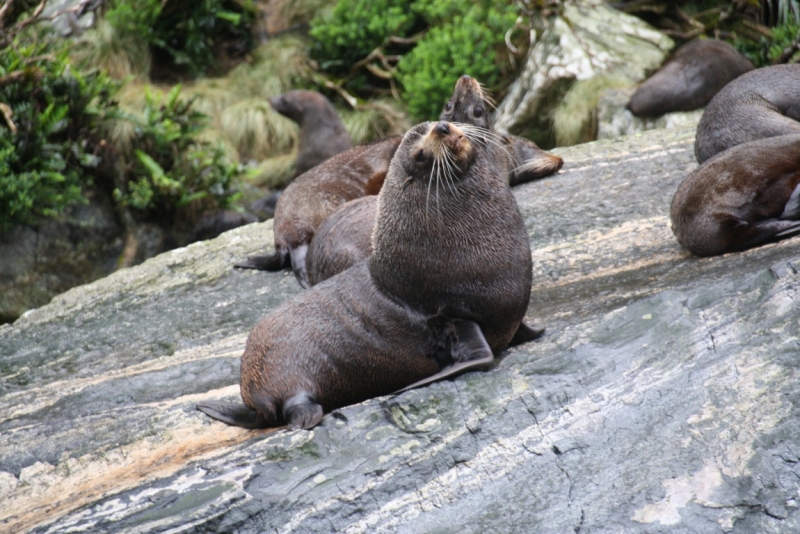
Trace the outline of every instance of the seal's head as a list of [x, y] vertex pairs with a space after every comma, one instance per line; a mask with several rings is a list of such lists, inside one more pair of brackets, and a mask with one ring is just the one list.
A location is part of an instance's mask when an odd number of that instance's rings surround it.
[[494, 104], [490, 97], [484, 92], [479, 82], [468, 75], [463, 75], [458, 80], [451, 98], [445, 104], [439, 117], [440, 121], [463, 123], [487, 129], [492, 129], [491, 114], [490, 109]]
[[410, 130], [404, 140], [408, 156], [400, 160], [409, 181], [418, 179], [423, 181], [445, 179], [454, 179], [463, 174], [475, 158], [475, 146], [463, 129], [456, 125], [445, 121], [421, 123]]

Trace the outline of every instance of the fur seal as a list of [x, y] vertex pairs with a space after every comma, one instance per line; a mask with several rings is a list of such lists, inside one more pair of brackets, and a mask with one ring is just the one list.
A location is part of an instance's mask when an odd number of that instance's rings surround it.
[[320, 224], [340, 206], [350, 200], [368, 195], [375, 195], [380, 191], [393, 155], [403, 138], [399, 136], [393, 136], [382, 140], [354, 147], [329, 159], [295, 179], [286, 189], [278, 202], [274, 220], [275, 253], [271, 255], [253, 256], [236, 265], [237, 267], [276, 271], [290, 265], [302, 286], [308, 287], [305, 258], [309, 243]]
[[498, 134], [494, 129], [489, 106], [493, 105], [491, 98], [482, 89], [478, 81], [467, 75], [463, 75], [459, 79], [450, 98], [444, 105], [438, 120], [468, 125], [484, 129], [493, 134], [487, 136], [507, 149], [512, 157], [512, 163], [508, 173], [508, 183], [513, 186], [556, 173], [563, 165], [563, 158], [543, 151], [533, 142], [518, 136]]
[[[375, 251], [366, 260], [284, 303], [259, 323], [248, 338], [241, 366], [241, 391], [245, 407], [223, 402], [208, 402], [198, 405], [199, 410], [226, 423], [252, 428], [287, 423], [290, 427], [311, 428], [320, 422], [324, 412], [371, 397], [419, 386], [468, 369], [486, 366], [493, 361], [493, 352], [506, 346], [519, 326], [530, 298], [531, 276], [530, 248], [521, 215], [505, 179], [506, 152], [478, 137], [471, 138], [452, 124], [441, 122], [418, 124], [407, 133], [393, 161], [380, 196], [375, 236]], [[502, 247], [502, 254], [492, 254], [490, 243]]]
[[682, 182], [673, 198], [670, 211], [673, 232], [682, 246], [697, 256], [708, 256], [746, 249], [792, 236], [800, 233], [800, 134], [758, 140], [738, 145], [716, 155], [704, 163]]
[[[299, 176], [328, 159], [352, 147], [352, 142], [349, 134], [342, 123], [331, 102], [323, 95], [315, 91], [301, 90], [294, 90], [268, 99], [274, 110], [297, 123], [300, 128], [298, 142], [298, 153], [295, 163], [294, 177]], [[262, 198], [251, 204], [250, 208], [254, 213], [274, 214], [281, 192], [279, 191]]]
[[695, 146], [695, 156], [701, 164], [718, 153], [738, 144], [765, 138], [800, 133], [800, 68], [799, 64], [766, 67], [744, 74], [727, 85], [714, 97], [706, 108], [698, 125]]
[[298, 144], [298, 153], [295, 165], [295, 176], [299, 176], [328, 159], [353, 147], [349, 134], [342, 123], [335, 109], [329, 100], [323, 95], [315, 91], [301, 90], [294, 90], [268, 99], [274, 110], [296, 122], [300, 128]]
[[743, 74], [754, 69], [753, 64], [728, 43], [714, 39], [698, 39], [688, 42], [676, 50], [657, 71], [640, 85], [631, 97], [626, 108], [638, 117], [657, 117], [669, 112], [682, 111], [689, 111], [705, 107], [714, 96], [728, 83]]
[[[507, 172], [509, 184], [514, 185], [552, 174], [562, 167], [563, 159], [539, 149], [534, 143], [523, 138], [501, 135], [494, 131], [488, 107], [490, 100], [476, 80], [468, 75], [462, 75], [457, 82], [453, 93], [441, 112], [440, 120], [454, 122], [461, 128], [471, 132], [507, 151], [511, 157], [508, 161]], [[370, 251], [372, 230], [375, 222], [377, 198], [372, 197], [359, 202], [352, 201], [342, 206], [322, 225], [309, 246], [307, 259], [308, 279], [312, 285], [330, 277], [353, 265], [368, 255]]]

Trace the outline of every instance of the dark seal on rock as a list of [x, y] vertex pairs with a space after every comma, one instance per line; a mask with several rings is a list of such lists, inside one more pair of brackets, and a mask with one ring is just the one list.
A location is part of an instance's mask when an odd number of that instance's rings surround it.
[[[334, 107], [324, 95], [314, 91], [294, 90], [268, 99], [270, 104], [276, 111], [297, 123], [300, 128], [298, 143], [298, 153], [295, 163], [294, 177], [299, 176], [330, 158], [352, 147], [352, 142]], [[275, 192], [254, 202], [249, 208], [254, 212], [271, 216], [274, 212], [281, 192]]]
[[516, 333], [529, 302], [531, 283], [530, 248], [521, 215], [505, 179], [506, 152], [480, 138], [471, 139], [451, 123], [441, 122], [419, 124], [406, 134], [380, 195], [378, 221], [375, 230], [375, 250], [370, 258], [286, 302], [259, 323], [248, 338], [241, 366], [241, 394], [247, 408], [220, 402], [205, 402], [197, 408], [224, 422], [249, 427], [274, 426], [285, 422], [293, 427], [310, 428], [319, 423], [324, 412], [371, 397], [422, 385], [468, 369], [485, 366], [493, 361], [493, 352], [504, 348]]
[[339, 154], [315, 167], [296, 179], [288, 186], [278, 202], [274, 220], [275, 254], [249, 257], [237, 267], [270, 270], [279, 270], [290, 264], [302, 286], [308, 287], [305, 259], [308, 246], [317, 228], [340, 206], [350, 200], [368, 195], [375, 195], [380, 191], [393, 155], [402, 140], [401, 136], [394, 136], [375, 142], [358, 146]]
[[670, 213], [673, 231], [682, 246], [698, 256], [708, 256], [746, 249], [792, 236], [800, 233], [800, 135], [788, 135], [745, 143], [726, 150], [704, 163], [682, 182], [673, 198]]
[[657, 117], [667, 113], [679, 111], [689, 111], [705, 107], [717, 93], [731, 81], [754, 68], [753, 64], [728, 43], [712, 39], [695, 39], [682, 46], [649, 78], [641, 84], [632, 96], [626, 107], [635, 115], [641, 117]]
[[[501, 135], [494, 131], [489, 110], [490, 100], [474, 77], [463, 75], [457, 82], [453, 93], [441, 112], [440, 120], [457, 123], [460, 128], [474, 135], [507, 151], [510, 156], [506, 161], [507, 167], [506, 171], [510, 185], [514, 185], [553, 174], [563, 166], [563, 159], [539, 149], [534, 143], [523, 138]], [[314, 260], [308, 262], [308, 279], [312, 285], [326, 279], [351, 266], [369, 254], [372, 232], [375, 220], [377, 198], [368, 198], [360, 202], [350, 202], [344, 205], [331, 217], [336, 219], [324, 224], [309, 246], [308, 257]]]
[[705, 110], [698, 126], [695, 144], [695, 152], [698, 162], [702, 163], [716, 154], [736, 145], [765, 138], [800, 133], [800, 69], [800, 65], [792, 64], [761, 68], [743, 75], [730, 83], [714, 97]]

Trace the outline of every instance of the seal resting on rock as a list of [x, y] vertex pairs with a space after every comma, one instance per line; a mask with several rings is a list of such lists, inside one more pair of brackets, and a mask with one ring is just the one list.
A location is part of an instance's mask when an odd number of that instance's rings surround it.
[[695, 110], [705, 107], [718, 92], [727, 84], [741, 75], [755, 68], [753, 64], [728, 43], [714, 39], [698, 39], [693, 40], [678, 48], [656, 72], [639, 86], [625, 107], [635, 115], [641, 117], [657, 117], [670, 112]]
[[726, 150], [705, 162], [682, 182], [673, 198], [670, 213], [673, 231], [682, 246], [697, 256], [708, 256], [746, 249], [792, 236], [800, 233], [800, 135], [787, 135], [745, 143]]
[[[352, 147], [352, 142], [349, 134], [342, 123], [334, 107], [325, 96], [315, 91], [301, 90], [294, 90], [268, 99], [271, 107], [276, 111], [297, 123], [300, 128], [298, 140], [298, 153], [295, 162], [294, 178], [299, 176], [330, 158]], [[256, 213], [274, 214], [278, 200], [281, 195], [279, 190], [252, 203], [250, 209]]]
[[236, 267], [276, 271], [290, 265], [302, 287], [308, 287], [305, 259], [308, 246], [317, 228], [340, 206], [350, 200], [368, 195], [375, 195], [380, 191], [393, 155], [402, 140], [401, 136], [393, 136], [382, 140], [354, 147], [331, 158], [294, 180], [285, 190], [278, 202], [273, 225], [275, 252], [270, 255], [250, 256]]
[[246, 407], [222, 402], [205, 402], [197, 408], [224, 422], [252, 428], [286, 423], [293, 427], [310, 428], [319, 423], [324, 412], [371, 397], [422, 385], [467, 370], [491, 364], [494, 354], [511, 342], [521, 322], [531, 296], [531, 249], [519, 210], [506, 182], [507, 152], [476, 137], [471, 138], [449, 122], [419, 124], [406, 134], [380, 194], [373, 254], [366, 260], [284, 303], [259, 323], [248, 338], [241, 366], [241, 393]]
[[[563, 159], [539, 149], [533, 142], [518, 137], [501, 135], [494, 131], [488, 107], [489, 99], [475, 78], [464, 75], [457, 82], [453, 93], [440, 114], [440, 120], [456, 123], [459, 127], [483, 142], [489, 142], [507, 151], [510, 156], [507, 160], [507, 175], [510, 186], [556, 173], [563, 166]], [[312, 285], [328, 278], [355, 264], [370, 253], [372, 231], [375, 221], [377, 198], [368, 198], [358, 201], [351, 201], [340, 207], [331, 218], [323, 223], [309, 246], [307, 259], [308, 279]]]
[[695, 144], [695, 155], [700, 164], [716, 154], [736, 145], [765, 138], [800, 133], [800, 68], [799, 64], [766, 67], [744, 74], [724, 87], [712, 100], [706, 108], [698, 126]]

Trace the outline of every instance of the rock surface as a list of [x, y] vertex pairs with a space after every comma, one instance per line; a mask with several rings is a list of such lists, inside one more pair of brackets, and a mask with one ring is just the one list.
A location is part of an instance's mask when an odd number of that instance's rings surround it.
[[68, 292], [0, 329], [0, 531], [9, 532], [624, 532], [800, 532], [800, 389], [797, 384], [800, 346], [800, 238], [740, 253], [700, 260], [681, 250], [668, 227], [668, 205], [679, 182], [695, 167], [692, 129], [660, 130], [559, 150], [566, 163], [560, 174], [515, 189], [530, 235], [534, 261], [534, 283], [528, 319], [548, 326], [544, 338], [507, 351], [494, 369], [337, 410], [312, 431], [247, 431], [212, 421], [193, 409], [199, 399], [238, 399], [238, 365], [246, 337], [258, 318], [300, 290], [292, 274], [233, 270], [230, 264], [271, 244], [271, 221], [239, 228], [213, 240], [178, 249]]
[[604, 0], [571, 0], [564, 3], [561, 12], [530, 48], [522, 72], [509, 88], [508, 93], [495, 112], [495, 128], [502, 132], [522, 135], [548, 147], [551, 113], [573, 82], [601, 75], [611, 75], [628, 79], [634, 83], [642, 80], [662, 63], [674, 42], [641, 20], [613, 9]]

